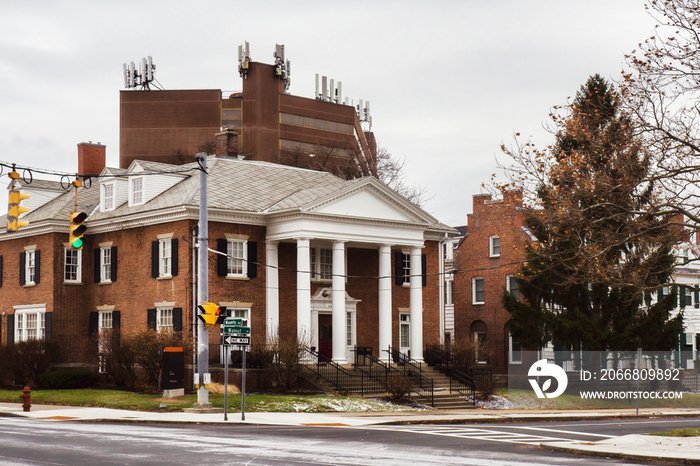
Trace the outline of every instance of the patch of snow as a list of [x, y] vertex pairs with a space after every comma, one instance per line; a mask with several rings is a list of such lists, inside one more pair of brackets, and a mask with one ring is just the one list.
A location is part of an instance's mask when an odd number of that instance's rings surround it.
[[485, 409], [512, 409], [514, 406], [512, 402], [503, 397], [495, 395], [491, 395], [488, 400], [476, 399], [476, 406]]

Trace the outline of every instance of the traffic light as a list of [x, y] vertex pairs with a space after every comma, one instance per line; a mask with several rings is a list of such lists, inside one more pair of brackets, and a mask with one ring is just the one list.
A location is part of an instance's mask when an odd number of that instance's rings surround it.
[[69, 243], [72, 248], [77, 249], [82, 249], [84, 244], [83, 236], [87, 228], [84, 222], [87, 217], [87, 214], [83, 212], [75, 212], [71, 214], [70, 234]]
[[29, 224], [29, 222], [19, 219], [20, 214], [27, 212], [31, 209], [20, 206], [20, 201], [30, 198], [30, 195], [22, 193], [18, 190], [11, 189], [9, 193], [8, 202], [8, 213], [7, 218], [8, 222], [7, 231], [16, 231], [20, 228]]
[[221, 311], [226, 309], [224, 308], [220, 308], [217, 304], [208, 302], [198, 306], [200, 311], [199, 318], [204, 322], [206, 327], [212, 327], [216, 326], [221, 316]]

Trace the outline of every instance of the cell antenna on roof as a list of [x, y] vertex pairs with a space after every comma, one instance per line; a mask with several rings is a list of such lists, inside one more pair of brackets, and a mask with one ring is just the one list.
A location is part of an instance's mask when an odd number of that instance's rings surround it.
[[249, 44], [246, 40], [243, 45], [239, 45], [238, 50], [238, 58], [239, 64], [238, 68], [240, 77], [247, 78], [249, 67], [250, 59]]
[[[123, 65], [124, 87], [127, 89], [132, 89], [139, 88], [142, 90], [151, 90], [150, 86], [155, 80], [154, 74], [155, 72], [156, 66], [153, 62], [152, 57], [150, 56], [141, 59], [139, 65], [139, 69], [137, 72], [135, 64], [132, 60], [128, 66], [125, 62]], [[154, 83], [153, 86], [159, 88]]]
[[285, 59], [285, 49], [284, 45], [276, 44], [275, 52], [272, 54], [275, 58], [275, 75], [280, 77], [284, 82], [285, 86], [285, 90], [288, 90], [290, 85], [290, 78], [291, 72], [290, 61]]

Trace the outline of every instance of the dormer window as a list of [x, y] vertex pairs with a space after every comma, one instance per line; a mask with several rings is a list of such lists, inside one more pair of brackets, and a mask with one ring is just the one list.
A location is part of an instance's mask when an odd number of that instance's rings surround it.
[[143, 177], [131, 178], [131, 205], [139, 205], [144, 203], [144, 193], [143, 184], [144, 180]]
[[102, 186], [102, 211], [109, 211], [115, 208], [115, 183], [103, 183]]

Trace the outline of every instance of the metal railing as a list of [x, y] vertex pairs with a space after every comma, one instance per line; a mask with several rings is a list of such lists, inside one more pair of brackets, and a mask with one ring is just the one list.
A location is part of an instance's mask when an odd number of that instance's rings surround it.
[[424, 359], [427, 364], [436, 368], [450, 377], [450, 392], [455, 391], [463, 395], [470, 401], [474, 403], [476, 399], [476, 386], [489, 386], [492, 378], [492, 368], [474, 365], [464, 367], [460, 367], [454, 354], [442, 345], [427, 345], [424, 354]]
[[422, 368], [422, 363], [410, 358], [396, 349], [389, 346], [387, 351], [401, 376], [412, 381], [415, 390], [418, 395], [426, 400], [432, 405], [434, 404], [434, 384], [433, 379], [423, 373]]

